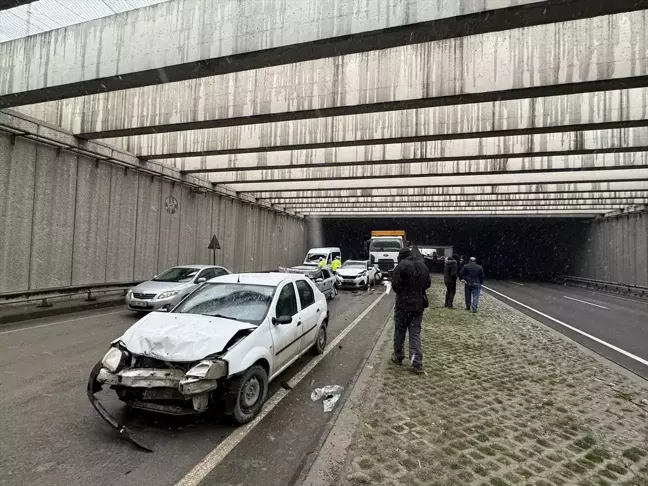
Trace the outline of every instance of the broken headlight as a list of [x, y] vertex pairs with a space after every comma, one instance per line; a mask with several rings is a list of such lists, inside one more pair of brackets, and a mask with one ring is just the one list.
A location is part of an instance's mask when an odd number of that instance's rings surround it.
[[116, 372], [122, 367], [125, 362], [126, 354], [122, 350], [117, 347], [112, 346], [109, 350], [105, 355], [102, 360], [102, 365], [106, 368], [112, 373]]
[[226, 377], [228, 373], [228, 365], [226, 361], [215, 359], [217, 360], [203, 360], [187, 371], [186, 376], [201, 379], [216, 379]]

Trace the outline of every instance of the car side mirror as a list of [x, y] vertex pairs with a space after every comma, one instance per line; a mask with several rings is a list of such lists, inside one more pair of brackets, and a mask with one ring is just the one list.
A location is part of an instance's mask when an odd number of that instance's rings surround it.
[[279, 316], [281, 317], [276, 317], [272, 319], [272, 323], [275, 325], [284, 325], [292, 323], [292, 317], [290, 316]]
[[206, 282], [208, 280], [204, 277], [201, 277], [197, 279], [196, 282], [198, 284]]

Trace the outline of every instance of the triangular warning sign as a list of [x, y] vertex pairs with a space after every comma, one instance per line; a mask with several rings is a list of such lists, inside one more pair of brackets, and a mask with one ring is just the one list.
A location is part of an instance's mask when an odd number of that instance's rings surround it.
[[216, 235], [213, 235], [209, 244], [208, 249], [221, 249], [221, 247], [217, 238]]

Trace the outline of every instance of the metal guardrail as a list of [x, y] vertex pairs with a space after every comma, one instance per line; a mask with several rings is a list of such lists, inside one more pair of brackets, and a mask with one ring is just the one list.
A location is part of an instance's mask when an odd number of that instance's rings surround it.
[[613, 282], [570, 276], [561, 276], [556, 279], [566, 285], [572, 285], [582, 287], [591, 288], [597, 290], [618, 293], [643, 298], [648, 296], [648, 287], [621, 283], [617, 282]]
[[51, 307], [52, 305], [48, 300], [73, 296], [81, 294], [88, 294], [84, 300], [91, 302], [96, 300], [95, 294], [123, 290], [125, 295], [127, 290], [136, 285], [142, 282], [142, 281], [104, 283], [98, 284], [91, 284], [30, 290], [0, 293], [0, 305], [4, 305], [18, 303], [41, 301], [38, 307]]

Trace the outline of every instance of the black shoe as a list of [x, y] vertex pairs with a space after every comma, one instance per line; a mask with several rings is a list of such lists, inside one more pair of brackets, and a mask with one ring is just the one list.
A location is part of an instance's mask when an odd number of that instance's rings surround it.
[[472, 310], [468, 307], [467, 306], [465, 310], [469, 311]]
[[409, 371], [418, 375], [424, 375], [428, 374], [422, 369], [424, 368], [418, 368], [413, 366], [409, 366]]
[[472, 310], [472, 313], [477, 313], [477, 310]]
[[391, 362], [397, 365], [401, 365], [403, 360], [404, 359], [401, 359], [397, 358], [395, 354], [392, 354], [391, 358]]

